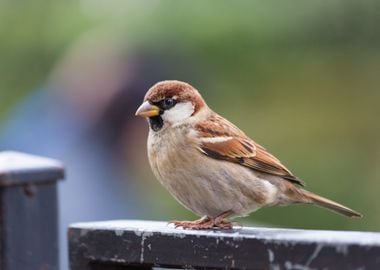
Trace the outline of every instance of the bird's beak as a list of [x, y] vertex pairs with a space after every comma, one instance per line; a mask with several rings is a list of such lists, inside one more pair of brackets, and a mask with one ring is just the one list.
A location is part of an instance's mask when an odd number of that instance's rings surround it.
[[149, 117], [158, 116], [160, 113], [160, 108], [157, 106], [151, 104], [147, 101], [146, 101], [140, 105], [135, 114], [137, 116], [145, 117]]

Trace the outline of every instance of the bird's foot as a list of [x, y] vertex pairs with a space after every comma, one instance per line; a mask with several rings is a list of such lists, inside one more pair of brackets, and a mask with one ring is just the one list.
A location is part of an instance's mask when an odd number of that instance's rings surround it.
[[206, 216], [194, 221], [180, 221], [174, 220], [169, 222], [169, 224], [174, 224], [175, 228], [180, 227], [181, 227], [184, 229], [206, 229], [209, 227], [207, 226], [210, 220], [207, 216]]
[[214, 218], [207, 217], [207, 216], [197, 220], [193, 221], [174, 221], [168, 222], [174, 224], [175, 228], [180, 227], [184, 229], [192, 229], [196, 230], [211, 229], [232, 229], [233, 225], [230, 221], [225, 218], [226, 215], [223, 213], [224, 214], [218, 216]]
[[233, 223], [230, 221], [226, 219], [223, 219], [218, 222], [214, 222], [214, 227], [220, 229], [229, 230], [233, 228]]
[[213, 220], [214, 226], [215, 228], [224, 229], [228, 230], [233, 228], [233, 223], [226, 218], [232, 214], [232, 212], [230, 211], [226, 211], [212, 219]]

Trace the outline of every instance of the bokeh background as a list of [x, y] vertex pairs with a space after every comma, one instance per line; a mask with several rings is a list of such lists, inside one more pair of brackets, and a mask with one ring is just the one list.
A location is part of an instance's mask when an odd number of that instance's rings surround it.
[[379, 231], [380, 221], [380, 1], [359, 1], [335, 0], [313, 1], [135, 1], [109, 0], [54, 1], [50, 0], [16, 1], [2, 0], [0, 4], [0, 149], [17, 150], [62, 159], [67, 165], [67, 179], [60, 184], [61, 241], [65, 241], [64, 232], [68, 223], [79, 221], [124, 218], [140, 218], [160, 220], [196, 218], [181, 206], [157, 183], [150, 171], [146, 155], [147, 124], [141, 119], [135, 119], [134, 112], [147, 89], [158, 80], [175, 79], [187, 81], [199, 89], [212, 108], [236, 124], [282, 160], [296, 175], [305, 180], [310, 190], [343, 203], [365, 214], [362, 220], [351, 220], [315, 207], [303, 206], [263, 209], [240, 221], [246, 225], [252, 222], [269, 226], [298, 228]]

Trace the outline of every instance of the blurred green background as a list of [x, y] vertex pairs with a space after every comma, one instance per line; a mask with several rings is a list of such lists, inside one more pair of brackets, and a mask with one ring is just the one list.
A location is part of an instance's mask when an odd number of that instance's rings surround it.
[[[342, 0], [306, 1], [124, 1], [109, 0], [55, 1], [50, 0], [16, 1], [1, 0], [0, 5], [0, 122], [12, 117], [12, 110], [32, 91], [46, 82], [55, 66], [71, 45], [84, 34], [100, 28], [106, 38], [117, 39], [130, 51], [141, 47], [153, 51], [168, 48], [191, 59], [196, 66], [196, 81], [190, 82], [199, 89], [213, 109], [235, 123], [256, 141], [263, 145], [278, 157], [298, 176], [306, 181], [308, 189], [345, 204], [365, 214], [362, 220], [350, 220], [312, 206], [295, 206], [263, 209], [242, 220], [243, 224], [253, 222], [284, 227], [328, 229], [378, 230], [380, 226], [380, 205], [379, 201], [380, 181], [380, 1], [346, 1]], [[145, 145], [146, 128], [138, 145], [140, 159], [132, 166], [137, 179], [140, 199], [151, 211], [147, 219], [176, 219], [195, 218], [192, 214], [180, 206], [157, 182], [148, 168]], [[179, 62], [173, 69], [185, 68]]]

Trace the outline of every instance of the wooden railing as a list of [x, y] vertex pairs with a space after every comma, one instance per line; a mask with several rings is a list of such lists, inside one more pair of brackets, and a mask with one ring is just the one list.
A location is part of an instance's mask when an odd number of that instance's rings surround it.
[[200, 231], [175, 229], [164, 222], [140, 221], [126, 220], [74, 224], [69, 228], [70, 270], [140, 269], [150, 269], [154, 267], [197, 269], [287, 269], [307, 270], [316, 269], [380, 269], [380, 233], [332, 231], [300, 230], [278, 229], [244, 227], [228, 231]]

